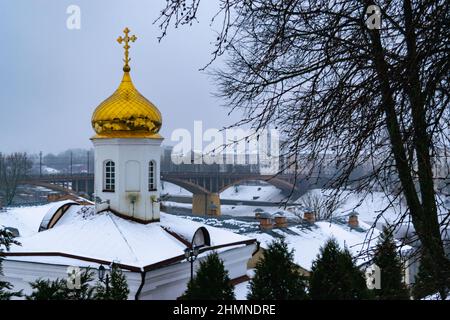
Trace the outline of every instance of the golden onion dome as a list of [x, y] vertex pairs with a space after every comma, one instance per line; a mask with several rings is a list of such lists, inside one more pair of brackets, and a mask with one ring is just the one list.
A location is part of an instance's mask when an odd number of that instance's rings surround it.
[[92, 126], [96, 133], [93, 139], [109, 138], [162, 138], [158, 133], [162, 124], [162, 117], [160, 112], [156, 106], [139, 93], [133, 84], [129, 73], [130, 69], [128, 63], [130, 60], [128, 57], [129, 41], [135, 42], [136, 36], [128, 36], [129, 29], [125, 28], [125, 38], [119, 37], [119, 43], [125, 42], [125, 59], [124, 74], [121, 83], [115, 92], [98, 106], [94, 112], [91, 120]]

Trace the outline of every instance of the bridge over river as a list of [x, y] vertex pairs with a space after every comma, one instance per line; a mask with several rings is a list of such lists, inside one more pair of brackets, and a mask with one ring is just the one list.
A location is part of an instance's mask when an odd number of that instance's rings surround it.
[[[327, 181], [326, 177], [319, 179], [315, 178], [309, 180], [304, 177], [292, 174], [266, 175], [255, 173], [235, 172], [161, 172], [161, 180], [172, 183], [185, 189], [191, 192], [194, 195], [188, 199], [185, 197], [174, 197], [169, 201], [180, 202], [192, 201], [192, 212], [198, 214], [211, 214], [216, 215], [220, 214], [220, 204], [268, 206], [277, 206], [277, 203], [258, 201], [220, 200], [220, 193], [231, 186], [248, 181], [264, 181], [282, 190], [285, 195], [291, 194], [291, 199], [296, 199], [313, 186], [318, 187], [323, 186]], [[56, 174], [34, 175], [29, 176], [19, 183], [40, 186], [61, 192], [83, 194], [90, 196], [94, 193], [94, 174], [80, 173], [82, 174]]]

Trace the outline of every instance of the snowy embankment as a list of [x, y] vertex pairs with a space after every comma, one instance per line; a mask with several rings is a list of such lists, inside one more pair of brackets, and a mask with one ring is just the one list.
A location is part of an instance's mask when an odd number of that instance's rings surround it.
[[260, 185], [238, 185], [230, 187], [223, 191], [220, 195], [221, 199], [244, 200], [248, 200], [274, 202], [276, 203], [285, 200], [286, 196], [282, 194], [282, 191], [274, 186], [267, 184]]
[[[405, 202], [380, 192], [373, 192], [368, 194], [358, 193], [354, 191], [343, 191], [339, 197], [339, 205], [333, 216], [341, 216], [346, 215], [353, 211], [357, 212], [359, 216], [359, 220], [371, 225], [377, 220], [377, 229], [382, 229], [382, 226], [388, 224], [395, 224], [407, 209]], [[329, 189], [324, 190], [320, 189], [313, 189], [295, 201], [301, 205], [304, 199], [311, 195], [321, 197], [325, 199], [329, 198], [334, 191]], [[444, 217], [450, 209], [450, 197], [441, 194], [437, 194], [438, 200], [438, 210]]]
[[43, 165], [42, 168], [42, 173], [45, 174], [59, 174], [60, 172], [59, 170]]
[[161, 184], [161, 195], [183, 196], [192, 196], [192, 193], [174, 184], [168, 182], [162, 181]]
[[[361, 193], [357, 193], [353, 191], [343, 191], [339, 196], [339, 205], [334, 214], [336, 216], [346, 215], [355, 210], [359, 215], [359, 220], [371, 224], [376, 220], [378, 216], [382, 214], [379, 220], [379, 223], [393, 223], [398, 217], [401, 211], [404, 210], [404, 205], [398, 201], [391, 199], [381, 192], [374, 192], [366, 196]], [[303, 203], [303, 200], [310, 196], [318, 196], [325, 200], [332, 196], [334, 190], [328, 189], [313, 189], [298, 199], [296, 202], [300, 204]]]
[[[371, 225], [376, 219], [378, 215], [383, 212], [383, 216], [379, 221], [379, 225], [394, 222], [398, 217], [401, 209], [405, 209], [403, 204], [394, 201], [392, 207], [388, 208], [390, 204], [390, 199], [379, 191], [367, 196], [350, 191], [344, 191], [340, 196], [340, 204], [335, 213], [335, 216], [345, 215], [355, 210], [360, 214], [359, 219]], [[264, 210], [272, 214], [280, 210], [276, 203], [285, 200], [285, 197], [280, 189], [268, 184], [260, 185], [238, 185], [230, 187], [220, 194], [221, 199], [225, 199], [249, 201], [261, 201], [274, 202], [274, 207], [263, 207]], [[233, 205], [222, 205], [221, 210], [223, 215], [238, 216], [254, 216], [254, 210], [259, 206]], [[193, 194], [181, 188], [170, 183], [164, 183], [163, 193], [173, 195], [184, 195], [189, 196]], [[296, 202], [302, 205], [302, 200], [311, 195], [322, 197], [324, 199], [329, 198], [333, 191], [329, 190], [313, 189], [306, 194], [299, 198]], [[181, 204], [172, 202], [167, 204], [173, 207], [191, 208], [191, 204]], [[289, 218], [294, 216], [288, 211], [283, 210]]]
[[261, 243], [261, 247], [267, 248], [268, 244], [280, 236], [284, 237], [290, 249], [294, 249], [294, 262], [306, 270], [311, 270], [312, 263], [316, 258], [322, 246], [331, 238], [335, 239], [342, 248], [347, 247], [353, 256], [358, 258], [356, 263], [361, 264], [367, 262], [367, 249], [375, 245], [379, 235], [379, 231], [375, 230], [370, 232], [370, 226], [361, 222], [358, 230], [353, 230], [347, 225], [343, 223], [317, 222], [313, 226], [306, 228], [301, 225], [291, 226], [285, 230], [279, 229], [273, 229], [273, 233], [262, 233], [258, 232], [245, 234], [248, 236], [256, 239]]
[[[258, 201], [273, 202], [275, 206], [269, 207], [264, 207], [265, 211], [271, 214], [281, 211], [285, 213], [287, 217], [296, 217], [290, 212], [279, 208], [278, 203], [286, 199], [285, 197], [280, 189], [268, 184], [262, 184], [260, 185], [238, 185], [230, 187], [225, 190], [220, 194], [220, 198], [239, 201]], [[225, 205], [221, 204], [221, 211], [222, 215], [227, 215], [239, 217], [254, 216], [254, 210], [260, 206], [253, 206], [237, 204], [235, 205]], [[172, 196], [192, 196], [192, 193], [180, 187], [168, 182], [164, 182], [162, 188], [162, 195], [168, 194]], [[192, 205], [188, 203], [179, 203], [165, 200], [164, 205], [174, 208], [192, 209]]]

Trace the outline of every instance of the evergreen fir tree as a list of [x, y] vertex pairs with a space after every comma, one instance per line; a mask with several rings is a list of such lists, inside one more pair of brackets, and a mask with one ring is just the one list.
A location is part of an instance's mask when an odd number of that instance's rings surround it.
[[39, 279], [35, 281], [30, 283], [30, 285], [33, 291], [30, 295], [26, 296], [27, 300], [67, 300], [66, 291], [66, 280], [58, 279], [54, 281]]
[[230, 281], [228, 271], [225, 270], [223, 262], [219, 257], [217, 253], [214, 252], [209, 254], [206, 260], [200, 262], [200, 265], [195, 277], [188, 283], [188, 287], [182, 298], [186, 300], [235, 300], [234, 292], [234, 288]]
[[[415, 278], [415, 282], [412, 289], [412, 292], [414, 299], [421, 299], [427, 296], [432, 295], [439, 293], [441, 299], [446, 299], [450, 292], [450, 276], [446, 283], [436, 283], [435, 277], [433, 277], [431, 264], [430, 257], [426, 253], [422, 253], [422, 258], [421, 256], [419, 270]], [[436, 292], [436, 288], [440, 288], [438, 293]]]
[[67, 281], [65, 281], [66, 284], [65, 289], [66, 299], [71, 300], [89, 300], [93, 298], [94, 290], [93, 286], [91, 284], [94, 278], [94, 272], [90, 268], [86, 268], [80, 275], [80, 288], [67, 288]]
[[[2, 263], [4, 258], [2, 254], [4, 250], [9, 250], [10, 244], [20, 244], [14, 240], [11, 233], [5, 229], [0, 229], [0, 276], [4, 275], [3, 274]], [[9, 291], [14, 287], [8, 282], [0, 280], [0, 300], [8, 300], [12, 297], [18, 297], [22, 296], [22, 292], [15, 292]]]
[[125, 300], [128, 298], [129, 290], [127, 282], [126, 277], [122, 271], [117, 265], [113, 264], [111, 268], [111, 273], [109, 282], [107, 290], [106, 286], [102, 283], [98, 283], [95, 289], [95, 299], [102, 300]]
[[347, 248], [341, 250], [336, 240], [330, 238], [320, 250], [318, 257], [313, 263], [311, 271], [309, 292], [312, 300], [342, 300], [367, 299], [369, 295], [364, 275], [362, 271], [356, 266], [352, 257]]
[[49, 280], [39, 279], [29, 284], [33, 290], [32, 294], [26, 297], [27, 300], [92, 300], [94, 288], [90, 284], [93, 280], [93, 272], [88, 268], [83, 271], [80, 275], [80, 288], [68, 288], [67, 279], [57, 279], [53, 281]]
[[255, 274], [249, 285], [250, 291], [248, 295], [248, 300], [298, 300], [307, 298], [305, 278], [300, 275], [298, 267], [294, 262], [293, 258], [294, 250], [289, 251], [286, 242], [284, 240], [273, 241], [264, 252], [262, 259], [257, 263], [256, 267]]
[[403, 277], [403, 271], [402, 263], [398, 255], [396, 246], [392, 234], [388, 228], [384, 228], [381, 238], [376, 247], [373, 262], [380, 268], [381, 288], [379, 289], [374, 289], [375, 298], [383, 300], [409, 300], [409, 293], [402, 279]]

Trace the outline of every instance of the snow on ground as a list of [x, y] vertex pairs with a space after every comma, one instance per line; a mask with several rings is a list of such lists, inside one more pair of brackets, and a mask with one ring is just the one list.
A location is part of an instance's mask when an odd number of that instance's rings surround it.
[[[291, 212], [280, 208], [275, 206], [271, 207], [248, 206], [244, 205], [221, 205], [221, 216], [242, 217], [255, 217], [255, 209], [260, 208], [269, 213], [269, 214], [273, 214], [279, 212], [283, 212], [287, 218], [297, 219], [297, 216]], [[180, 203], [168, 201], [164, 201], [164, 205], [171, 208], [173, 210], [177, 208], [183, 209], [187, 209], [192, 210], [192, 204], [186, 203]]]
[[[281, 190], [269, 184], [263, 184], [259, 185], [240, 185], [232, 186], [223, 191], [220, 195], [221, 199], [260, 201], [275, 202], [279, 202], [284, 200], [285, 196], [283, 195]], [[192, 193], [174, 184], [167, 182], [162, 181], [162, 190], [161, 194], [167, 194], [175, 196], [192, 196]]]
[[[438, 293], [436, 293], [425, 297], [422, 299], [420, 300], [442, 300], [440, 294]], [[450, 301], [450, 295], [448, 295], [445, 300], [446, 300]]]
[[[306, 270], [310, 270], [313, 260], [315, 260], [325, 242], [331, 238], [335, 238], [341, 247], [347, 247], [354, 256], [358, 256], [358, 264], [366, 262], [366, 256], [367, 250], [377, 243], [377, 239], [379, 235], [379, 231], [375, 229], [372, 233], [369, 225], [361, 221], [359, 227], [353, 229], [348, 226], [346, 217], [336, 218], [331, 221], [322, 221], [311, 224], [304, 222], [298, 222], [291, 220], [287, 228], [277, 228], [275, 227], [271, 230], [260, 230], [259, 223], [256, 219], [248, 217], [210, 217], [190, 215], [180, 215], [180, 217], [193, 221], [200, 222], [212, 226], [221, 228], [253, 238], [258, 240], [262, 248], [266, 248], [273, 241], [284, 237], [290, 249], [294, 249], [294, 259], [296, 263]], [[368, 243], [369, 238], [372, 240]]]
[[168, 182], [162, 181], [161, 184], [161, 195], [165, 195], [167, 194], [175, 196], [192, 196], [192, 193], [174, 184]]
[[[388, 204], [388, 200], [383, 193], [375, 193], [364, 200], [362, 195], [346, 191], [342, 194], [342, 203], [335, 214], [337, 218], [330, 222], [317, 222], [313, 225], [306, 224], [295, 219], [292, 213], [285, 211], [290, 223], [288, 228], [275, 228], [269, 231], [260, 231], [258, 221], [254, 219], [254, 210], [258, 207], [238, 205], [222, 205], [222, 217], [206, 217], [185, 215], [177, 216], [161, 213], [161, 224], [171, 225], [172, 230], [189, 238], [194, 229], [204, 224], [208, 226], [208, 230], [215, 233], [212, 239], [221, 242], [235, 242], [241, 235], [257, 239], [263, 248], [275, 239], [285, 237], [290, 248], [295, 250], [294, 256], [296, 263], [308, 270], [319, 252], [319, 248], [331, 237], [335, 238], [342, 247], [346, 246], [355, 255], [359, 254], [369, 232], [369, 227], [377, 216]], [[27, 237], [36, 232], [42, 219], [53, 204], [45, 206], [9, 209], [5, 212], [0, 214], [0, 225], [11, 226], [19, 229], [22, 236]], [[271, 185], [254, 186], [242, 185], [237, 187], [238, 193], [233, 186], [222, 193], [222, 198], [228, 197], [232, 199], [253, 200], [254, 194], [259, 194], [258, 201], [279, 201], [280, 191]], [[354, 209], [359, 213], [360, 229], [351, 229], [347, 224], [345, 215]], [[164, 183], [165, 191], [174, 195], [191, 195], [186, 190], [169, 183]], [[165, 206], [170, 207], [170, 211], [176, 213], [177, 208], [188, 210], [192, 208], [191, 204], [164, 202]], [[386, 211], [384, 215], [387, 221], [392, 222], [396, 217], [396, 207]], [[315, 189], [309, 191], [327, 197], [332, 191]], [[280, 210], [277, 206], [262, 208], [272, 214]], [[100, 222], [102, 218], [98, 218], [100, 223], [93, 228], [92, 233], [98, 228], [104, 229]], [[141, 239], [145, 235], [130, 235], [130, 239]], [[132, 263], [133, 257], [128, 255], [125, 259]], [[61, 239], [65, 239], [66, 235], [62, 230]], [[373, 235], [374, 239], [379, 233], [375, 230]], [[106, 219], [101, 223], [108, 224], [110, 220]], [[192, 222], [186, 224], [184, 219], [188, 219]], [[147, 249], [142, 248], [142, 257]], [[108, 257], [114, 252], [105, 252]], [[63, 227], [66, 216], [61, 221]], [[121, 229], [128, 228], [125, 223]], [[373, 240], [371, 245], [375, 244], [377, 240]], [[83, 225], [83, 229], [89, 227]], [[365, 262], [361, 258], [360, 263]], [[114, 239], [110, 239], [112, 244]], [[231, 235], [228, 231], [232, 231]]]
[[[367, 245], [372, 246], [376, 244], [379, 233], [375, 229], [372, 239], [369, 244], [364, 244], [366, 239], [368, 226], [363, 224], [358, 230], [352, 229], [344, 223], [331, 222], [316, 222], [313, 226], [306, 227], [303, 225], [292, 226], [286, 229], [275, 229], [270, 233], [263, 233], [259, 232], [245, 234], [248, 236], [256, 239], [260, 242], [262, 247], [266, 248], [268, 244], [280, 236], [284, 237], [290, 249], [294, 249], [294, 260], [298, 265], [307, 270], [311, 270], [312, 263], [316, 258], [325, 242], [331, 238], [334, 238], [342, 248], [346, 246], [354, 256], [358, 256], [361, 252], [367, 250]], [[360, 265], [366, 261], [363, 254], [357, 261]]]
[[[337, 216], [349, 214], [352, 211], [356, 211], [359, 215], [359, 220], [371, 224], [375, 221], [378, 215], [389, 206], [390, 199], [382, 192], [376, 192], [364, 198], [364, 194], [359, 194], [352, 191], [343, 191], [340, 197], [341, 204], [336, 212]], [[389, 208], [383, 213], [383, 217], [378, 221], [381, 223], [393, 223], [397, 218], [402, 208], [401, 204], [396, 200], [393, 207]], [[301, 197], [295, 202], [302, 203], [302, 199], [304, 199], [311, 194], [322, 197], [325, 199], [331, 196], [333, 190], [328, 189], [324, 190], [318, 189], [313, 189]]]
[[248, 285], [249, 287], [249, 281], [245, 281], [245, 282], [240, 283], [235, 286], [234, 289], [235, 296], [236, 300], [247, 300], [247, 295], [249, 291]]
[[[382, 213], [382, 217], [377, 222], [377, 228], [381, 230], [383, 225], [387, 223], [392, 224], [396, 222], [401, 212], [405, 211], [406, 205], [400, 201], [392, 199], [381, 192], [375, 192], [367, 195], [350, 190], [342, 192], [340, 196], [340, 205], [335, 212], [335, 216], [344, 216], [349, 214], [350, 212], [355, 211], [359, 214], [359, 220], [372, 225], [379, 215]], [[225, 190], [220, 195], [221, 199], [229, 199], [233, 200], [279, 202], [285, 200], [281, 190], [269, 184], [260, 183], [262, 185], [240, 185], [232, 186]], [[259, 206], [235, 205], [221, 205], [222, 215], [227, 215], [237, 217], [247, 217], [254, 216], [254, 210]], [[311, 194], [327, 199], [331, 195], [334, 190], [328, 189], [312, 189], [294, 202], [301, 204], [303, 199], [307, 198]], [[175, 185], [168, 183], [164, 183], [166, 190], [162, 193], [168, 193], [172, 195], [184, 195], [189, 196], [193, 194]], [[295, 215], [274, 205], [273, 207], [263, 207], [262, 209], [271, 214], [282, 210], [288, 218], [295, 218]], [[447, 212], [450, 207], [450, 197], [446, 198], [438, 195], [440, 204], [439, 209], [443, 212]], [[174, 208], [178, 207], [186, 209], [191, 209], [192, 205], [172, 202], [165, 202], [165, 204]]]
[[[281, 190], [269, 184], [264, 184], [262, 185], [239, 185], [230, 187], [221, 193], [221, 199], [239, 200], [248, 201], [264, 201], [276, 203], [285, 200]], [[237, 217], [254, 217], [254, 210], [261, 207], [257, 206], [241, 205], [225, 205], [221, 204], [221, 214]], [[170, 183], [164, 182], [164, 187], [162, 194], [178, 195], [191, 196], [191, 193], [182, 188]], [[280, 207], [274, 204], [272, 207], [263, 207], [263, 210], [271, 214], [282, 211], [289, 218], [295, 218], [296, 216], [289, 211], [281, 209]], [[188, 203], [176, 203], [178, 202], [165, 201], [163, 205], [173, 208], [192, 209], [192, 205]]]
[[[261, 208], [257, 206], [235, 205], [221, 205], [221, 211], [222, 215], [226, 215], [238, 217], [241, 216], [254, 217], [255, 215], [254, 209]], [[263, 210], [270, 214], [273, 214], [277, 212], [282, 212], [289, 218], [295, 218], [296, 216], [291, 212], [280, 208], [276, 206], [271, 207], [262, 207]]]
[[220, 195], [221, 199], [246, 200], [264, 201], [273, 202], [279, 202], [286, 198], [284, 197], [281, 190], [269, 184], [264, 184], [260, 185], [238, 185], [232, 186], [223, 191]]
[[192, 204], [188, 203], [181, 203], [169, 201], [165, 201], [163, 202], [164, 206], [168, 207], [175, 208], [192, 209]]
[[56, 174], [60, 173], [60, 171], [56, 169], [43, 165], [42, 168], [42, 173], [47, 174]]
[[245, 234], [249, 232], [254, 232], [259, 230], [259, 222], [252, 218], [245, 218], [246, 220], [243, 218], [238, 219], [227, 217], [222, 216], [216, 217], [209, 217], [194, 215], [177, 215], [179, 217], [211, 226], [227, 230], [236, 233], [241, 234]]
[[[380, 192], [376, 192], [364, 198], [364, 194], [359, 194], [352, 191], [345, 191], [340, 195], [341, 203], [336, 212], [336, 216], [348, 215], [353, 210], [358, 211], [360, 221], [372, 224], [380, 213], [388, 207], [390, 199], [385, 194]], [[256, 201], [279, 202], [285, 200], [281, 190], [269, 184], [263, 184], [259, 185], [241, 185], [231, 186], [220, 194], [221, 199], [225, 199], [249, 201]], [[222, 205], [221, 210], [223, 215], [228, 215], [237, 217], [254, 216], [254, 210], [259, 206], [237, 205]], [[396, 220], [400, 211], [404, 207], [397, 200], [393, 207], [389, 208], [383, 213], [383, 217], [379, 220], [378, 227], [387, 222], [392, 223]], [[296, 203], [302, 203], [302, 199], [306, 198], [311, 194], [319, 196], [325, 199], [331, 196], [332, 190], [313, 189], [298, 199]], [[179, 187], [169, 183], [165, 183], [165, 192], [173, 195], [191, 195], [191, 193]], [[282, 210], [288, 218], [295, 218], [295, 215], [290, 212], [282, 209], [275, 205], [272, 207], [265, 207], [262, 209], [271, 214]], [[189, 204], [183, 204], [172, 202], [167, 202], [164, 204], [174, 207], [186, 208], [188, 209], [193, 207]]]
[[32, 189], [37, 192], [43, 192], [50, 193], [48, 192], [53, 192], [55, 191], [48, 188], [40, 186], [31, 186]]

